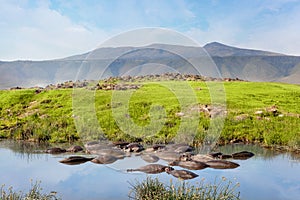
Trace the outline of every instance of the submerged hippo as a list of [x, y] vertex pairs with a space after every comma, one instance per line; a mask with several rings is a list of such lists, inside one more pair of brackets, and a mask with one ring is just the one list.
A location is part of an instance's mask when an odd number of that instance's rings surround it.
[[199, 170], [209, 167], [206, 163], [197, 161], [172, 161], [174, 162], [170, 162], [169, 165], [174, 166], [180, 166], [180, 167], [192, 170]]
[[65, 151], [69, 152], [76, 152], [83, 151], [83, 148], [81, 146], [75, 145], [76, 146], [72, 146]]
[[194, 148], [188, 145], [183, 145], [178, 147], [174, 150], [174, 151], [178, 153], [181, 153], [190, 152], [194, 150]]
[[218, 158], [223, 159], [228, 159], [232, 158], [232, 155], [224, 154], [223, 154]]
[[207, 161], [206, 163], [210, 168], [219, 169], [231, 169], [239, 167], [240, 165], [236, 163], [230, 161], [222, 160], [209, 160], [211, 161]]
[[156, 153], [156, 154], [160, 159], [170, 162], [174, 161], [178, 161], [180, 160], [182, 156], [179, 153], [175, 152], [164, 151], [160, 152]]
[[116, 156], [108, 155], [98, 155], [97, 157], [91, 160], [91, 162], [98, 164], [110, 164], [116, 161], [118, 158], [114, 157]]
[[118, 148], [122, 149], [126, 148], [127, 145], [131, 143], [123, 141], [116, 141], [112, 143], [114, 144], [113, 145], [117, 146]]
[[79, 156], [71, 156], [69, 157], [59, 161], [61, 163], [69, 165], [76, 165], [84, 163], [88, 161], [90, 161], [95, 158], [90, 158]]
[[232, 158], [232, 155], [230, 155], [224, 154], [220, 152], [214, 152], [216, 153], [211, 153], [208, 155], [216, 159], [227, 159]]
[[165, 170], [167, 173], [172, 175], [177, 178], [185, 180], [190, 179], [192, 179], [198, 177], [198, 175], [190, 171], [184, 170], [173, 170], [166, 168]]
[[232, 154], [232, 158], [235, 159], [245, 160], [254, 156], [255, 154], [251, 152], [246, 151], [243, 151], [235, 153]]
[[124, 154], [126, 153], [119, 149], [107, 148], [109, 149], [105, 149], [91, 150], [90, 152], [91, 154], [104, 155], [110, 155], [116, 157], [118, 159], [123, 159], [126, 155]]
[[138, 143], [131, 143], [127, 145], [126, 144], [125, 151], [130, 152], [139, 152], [143, 150], [144, 150], [144, 149], [143, 145], [142, 145]]
[[220, 152], [212, 152], [207, 155], [211, 156], [213, 158], [220, 158], [223, 154]]
[[143, 160], [150, 163], [154, 163], [158, 161], [159, 159], [160, 158], [156, 156], [151, 154], [142, 154], [140, 155]]
[[166, 147], [166, 145], [160, 144], [156, 144], [151, 147], [149, 147], [144, 151], [148, 152], [152, 152], [164, 150]]
[[66, 151], [67, 150], [57, 147], [51, 147], [53, 148], [48, 148], [45, 152], [45, 153], [56, 154], [65, 153]]
[[215, 160], [211, 155], [197, 154], [195, 155], [191, 155], [190, 159], [194, 161], [204, 162], [204, 163], [211, 160]]
[[150, 174], [156, 174], [161, 173], [166, 171], [166, 169], [171, 170], [175, 170], [172, 167], [166, 166], [159, 164], [148, 164], [150, 165], [143, 166], [139, 168], [135, 169], [127, 169], [127, 172], [139, 171]]
[[86, 153], [94, 154], [95, 151], [97, 151], [105, 149], [111, 149], [115, 146], [112, 144], [110, 144], [105, 142], [91, 141], [93, 142], [89, 142], [84, 145], [84, 146], [86, 149]]

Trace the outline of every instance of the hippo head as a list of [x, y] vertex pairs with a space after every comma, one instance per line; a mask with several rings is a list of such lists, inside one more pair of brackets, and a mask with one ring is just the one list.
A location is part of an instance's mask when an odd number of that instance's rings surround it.
[[168, 173], [173, 170], [175, 170], [173, 169], [175, 168], [169, 166], [165, 167], [165, 172]]

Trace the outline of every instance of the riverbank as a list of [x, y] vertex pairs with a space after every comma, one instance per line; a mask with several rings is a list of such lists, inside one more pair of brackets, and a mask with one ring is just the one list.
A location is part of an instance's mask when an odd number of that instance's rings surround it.
[[[190, 77], [168, 77], [163, 79], [158, 76], [155, 80], [146, 78], [128, 78], [124, 80], [113, 78], [99, 82], [86, 82], [79, 89], [91, 92], [95, 98], [93, 102], [99, 125], [107, 138], [114, 141], [141, 141], [147, 143], [168, 143], [176, 136], [183, 118], [189, 118], [189, 111], [182, 112], [178, 98], [172, 89], [179, 87], [184, 83], [191, 87], [197, 98], [197, 103], [190, 105], [190, 109], [199, 113], [199, 124], [193, 141], [194, 145], [202, 144], [208, 131], [213, 114], [218, 111], [218, 107], [212, 104], [212, 89], [210, 83], [218, 82], [224, 88], [226, 107], [224, 125], [218, 143], [222, 144], [235, 143], [257, 143], [269, 148], [276, 147], [299, 152], [300, 144], [300, 109], [298, 105], [300, 98], [300, 89], [299, 85], [276, 83], [266, 83], [248, 82], [237, 80], [209, 80], [205, 82], [201, 79]], [[0, 91], [0, 104], [1, 112], [0, 137], [41, 142], [72, 142], [82, 140], [82, 132], [78, 133], [75, 123], [77, 117], [73, 109], [76, 84], [69, 82], [63, 84], [41, 88], [4, 90]], [[112, 101], [113, 95], [132, 92], [129, 105], [130, 118], [139, 126], [147, 126], [151, 122], [150, 109], [152, 105], [160, 105], [166, 111], [165, 122], [159, 132], [149, 137], [129, 134], [120, 129], [114, 117], [113, 110], [117, 111], [122, 105]], [[171, 86], [171, 89], [166, 86]]]

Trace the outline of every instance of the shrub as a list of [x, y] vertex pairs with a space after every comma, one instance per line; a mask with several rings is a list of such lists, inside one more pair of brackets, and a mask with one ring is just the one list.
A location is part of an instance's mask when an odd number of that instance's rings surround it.
[[173, 200], [212, 200], [212, 199], [216, 200], [220, 199], [225, 200], [236, 200], [240, 199], [240, 193], [236, 191], [236, 188], [240, 186], [237, 182], [234, 186], [232, 182], [223, 177], [219, 182], [215, 181], [213, 184], [205, 183], [203, 178], [199, 183], [192, 185], [184, 181], [176, 184], [173, 184], [171, 180], [169, 186], [162, 183], [156, 178], [147, 177], [147, 179], [141, 182], [137, 181], [134, 184], [130, 183], [131, 189], [129, 193], [129, 199], [135, 199], [150, 200], [159, 199], [166, 200], [164, 199]]
[[56, 197], [56, 192], [52, 192], [48, 194], [46, 193], [42, 193], [42, 189], [43, 190], [40, 185], [40, 182], [34, 182], [36, 183], [31, 183], [31, 187], [27, 193], [25, 194], [24, 194], [20, 191], [18, 192], [14, 191], [12, 187], [9, 187], [6, 191], [5, 186], [6, 185], [2, 185], [0, 189], [0, 199], [3, 200], [53, 200], [55, 199], [56, 200], [60, 198]]

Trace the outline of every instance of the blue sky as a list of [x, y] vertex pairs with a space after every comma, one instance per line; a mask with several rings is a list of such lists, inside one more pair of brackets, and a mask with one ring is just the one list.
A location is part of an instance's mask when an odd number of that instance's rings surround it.
[[139, 0], [75, 0], [71, 1], [55, 0], [34, 1], [28, 0], [0, 0], [0, 36], [0, 60], [38, 60], [60, 58], [89, 51], [95, 48], [104, 41], [117, 34], [133, 29], [147, 27], [161, 27], [174, 30], [194, 39], [202, 46], [210, 42], [217, 41], [229, 45], [245, 48], [259, 49], [294, 55], [300, 55], [300, 0], [194, 0], [149, 0], [145, 1]]

